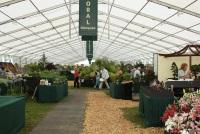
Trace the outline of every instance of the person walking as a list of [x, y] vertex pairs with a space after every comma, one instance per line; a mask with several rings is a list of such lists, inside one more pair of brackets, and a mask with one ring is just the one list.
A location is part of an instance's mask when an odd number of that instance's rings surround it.
[[77, 88], [75, 87], [79, 88], [79, 73], [77, 69], [78, 68], [75, 68], [74, 77], [74, 88]]
[[134, 74], [134, 78], [136, 78], [140, 79], [141, 75], [141, 67], [139, 67], [135, 70]]
[[98, 88], [99, 87], [100, 79], [100, 73], [101, 72], [97, 71], [95, 73], [96, 80], [94, 89], [95, 88]]
[[106, 71], [108, 70], [103, 67], [103, 69], [101, 71], [101, 75], [100, 82], [99, 89], [102, 89], [103, 85], [104, 82], [105, 84], [108, 90], [109, 88], [110, 90], [110, 87], [108, 83], [109, 75], [108, 71]]

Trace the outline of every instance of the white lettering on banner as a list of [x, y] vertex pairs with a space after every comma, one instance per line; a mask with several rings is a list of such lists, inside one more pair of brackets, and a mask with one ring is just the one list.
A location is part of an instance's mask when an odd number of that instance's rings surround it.
[[79, 29], [86, 30], [86, 29], [89, 30], [95, 30], [97, 28], [95, 27], [82, 27]]
[[90, 14], [91, 9], [90, 11], [91, 7], [91, 2], [88, 0], [86, 0], [86, 24], [89, 25], [90, 25], [90, 17], [91, 19]]
[[86, 1], [86, 6], [90, 6], [91, 4], [91, 2], [90, 1]]
[[89, 25], [90, 25], [89, 20], [86, 20], [86, 24]]
[[90, 19], [90, 14], [87, 14], [86, 17], [86, 19]]
[[86, 10], [86, 12], [90, 12], [90, 8], [87, 7]]

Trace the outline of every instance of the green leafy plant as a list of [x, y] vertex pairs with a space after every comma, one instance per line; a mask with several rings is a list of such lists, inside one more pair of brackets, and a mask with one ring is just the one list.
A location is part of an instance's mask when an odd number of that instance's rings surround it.
[[39, 73], [40, 69], [37, 63], [30, 63], [32, 64], [28, 64], [24, 66], [25, 72], [31, 76], [39, 76], [38, 71]]
[[140, 67], [143, 68], [144, 68], [144, 64], [140, 61], [136, 62], [137, 63], [133, 66], [136, 68]]
[[193, 65], [191, 66], [191, 70], [195, 77], [196, 80], [197, 78], [197, 74], [200, 73], [200, 64], [198, 65]]
[[59, 72], [53, 71], [44, 70], [44, 71], [39, 72], [39, 76], [44, 79], [47, 79], [51, 82], [49, 83], [57, 84], [61, 84], [65, 82], [66, 82], [66, 77], [65, 76], [61, 76]]
[[123, 77], [123, 81], [128, 81], [132, 80], [131, 74], [130, 74], [126, 72], [125, 72], [122, 77]]

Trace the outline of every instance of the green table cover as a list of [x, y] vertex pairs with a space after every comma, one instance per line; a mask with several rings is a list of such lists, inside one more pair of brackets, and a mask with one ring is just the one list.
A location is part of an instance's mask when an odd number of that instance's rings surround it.
[[145, 125], [150, 127], [157, 126], [162, 126], [163, 124], [160, 118], [163, 114], [166, 109], [166, 108], [169, 104], [173, 103], [174, 99], [173, 93], [170, 92], [166, 90], [161, 91], [157, 91], [147, 88], [141, 88], [140, 97], [139, 110], [140, 114], [145, 120]]
[[0, 134], [16, 134], [20, 129], [24, 127], [25, 121], [25, 98], [23, 97], [4, 96], [3, 96], [0, 96]]
[[144, 117], [144, 91], [143, 93], [144, 89], [142, 88], [139, 93], [139, 99], [140, 97], [139, 104], [139, 112], [141, 117]]
[[111, 97], [118, 99], [121, 99], [122, 97], [122, 93], [121, 93], [123, 86], [119, 83], [120, 84], [112, 83], [110, 85], [110, 91]]
[[120, 99], [131, 100], [132, 98], [132, 83], [120, 84], [122, 83], [110, 83], [110, 91], [111, 97], [118, 99]]
[[133, 87], [134, 90], [132, 91], [135, 93], [139, 93], [140, 91], [140, 82], [134, 82]]
[[37, 99], [38, 97], [38, 102], [57, 102], [64, 98], [64, 97], [68, 95], [68, 89], [67, 82], [66, 84], [56, 85], [47, 86], [45, 85], [40, 85], [38, 88]]

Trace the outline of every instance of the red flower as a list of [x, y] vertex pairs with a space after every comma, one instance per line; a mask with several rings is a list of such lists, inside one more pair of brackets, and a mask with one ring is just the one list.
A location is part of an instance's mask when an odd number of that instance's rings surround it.
[[179, 134], [180, 132], [181, 131], [177, 128], [173, 128], [172, 133], [175, 134]]
[[161, 119], [163, 122], [168, 121], [166, 120], [170, 117], [173, 117], [176, 112], [177, 112], [177, 108], [175, 104], [171, 104], [173, 105], [169, 105], [166, 109], [166, 110], [161, 118]]
[[189, 113], [190, 111], [190, 110], [189, 106], [184, 106], [186, 107], [182, 107], [182, 111], [186, 113]]

